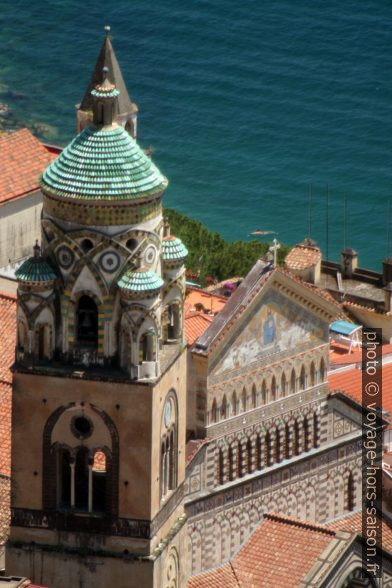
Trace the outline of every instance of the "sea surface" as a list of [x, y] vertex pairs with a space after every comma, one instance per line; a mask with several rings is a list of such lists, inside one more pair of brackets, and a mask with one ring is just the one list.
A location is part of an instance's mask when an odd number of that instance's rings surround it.
[[[111, 24], [114, 47], [131, 95], [139, 106], [139, 142], [154, 149], [154, 160], [170, 181], [165, 203], [198, 219], [230, 240], [247, 239], [254, 229], [276, 230], [278, 239], [292, 245], [310, 234], [331, 258], [338, 259], [344, 244], [344, 197], [347, 193], [346, 245], [358, 249], [361, 265], [380, 269], [383, 257], [392, 253], [392, 242], [388, 250], [388, 203], [392, 195], [392, 0], [109, 0], [105, 2], [88, 0], [0, 0], [0, 102], [8, 103], [18, 124], [29, 125], [48, 142], [65, 145], [75, 134], [75, 104], [81, 101], [103, 40], [103, 25]], [[309, 228], [309, 191], [312, 184], [312, 222]], [[330, 190], [328, 215], [326, 203], [326, 190]]]

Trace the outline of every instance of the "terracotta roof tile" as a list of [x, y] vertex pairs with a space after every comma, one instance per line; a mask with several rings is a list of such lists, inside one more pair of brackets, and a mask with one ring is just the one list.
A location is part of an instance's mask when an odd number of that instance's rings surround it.
[[[362, 370], [354, 367], [338, 373], [332, 373], [328, 375], [329, 386], [332, 391], [335, 390], [343, 391], [360, 403], [362, 403]], [[392, 363], [382, 365], [382, 408], [392, 416]]]
[[205, 331], [211, 323], [214, 317], [206, 314], [202, 312], [189, 312], [185, 317], [185, 331], [187, 343], [190, 347]]
[[10, 369], [14, 361], [16, 341], [16, 298], [10, 295], [7, 295], [0, 293], [0, 382], [12, 383], [12, 375]]
[[201, 305], [204, 307], [205, 311], [210, 312], [214, 315], [222, 310], [226, 303], [228, 299], [223, 296], [217, 295], [202, 289], [187, 287], [187, 292], [184, 305], [185, 312], [193, 311], [198, 309], [196, 305]]
[[31, 191], [38, 190], [40, 176], [48, 165], [56, 158], [58, 154], [45, 147], [28, 129], [24, 128], [15, 132], [5, 134], [0, 137], [0, 159], [1, 163], [0, 186], [0, 204]]
[[310, 268], [315, 266], [321, 259], [322, 255], [320, 249], [316, 247], [312, 247], [299, 244], [293, 247], [287, 255], [285, 261], [287, 268], [293, 270], [301, 270]]
[[197, 454], [202, 447], [209, 442], [209, 438], [204, 438], [202, 439], [197, 439], [188, 441], [186, 445], [186, 465], [190, 465], [189, 464]]
[[250, 538], [231, 561], [231, 572], [228, 563], [223, 566], [209, 570], [190, 579], [189, 588], [224, 588], [222, 586], [248, 588], [296, 588], [300, 583], [335, 536], [335, 531], [323, 525], [315, 524], [275, 514], [267, 514]]
[[[333, 365], [346, 365], [357, 364], [362, 362], [362, 349], [356, 349], [353, 353], [348, 353], [349, 348], [345, 345], [334, 343], [331, 344], [330, 363]], [[392, 354], [392, 344], [386, 344], [382, 346], [382, 356]]]
[[[346, 515], [340, 519], [329, 524], [328, 527], [335, 531], [346, 531], [352, 533], [362, 534], [362, 511], [357, 511]], [[378, 524], [381, 523], [382, 541], [383, 548], [392, 553], [392, 524], [383, 517], [377, 516]]]

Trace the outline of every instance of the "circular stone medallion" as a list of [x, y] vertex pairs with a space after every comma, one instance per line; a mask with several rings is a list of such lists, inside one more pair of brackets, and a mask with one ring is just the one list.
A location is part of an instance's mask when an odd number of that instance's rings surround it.
[[153, 264], [156, 258], [157, 254], [157, 250], [155, 246], [153, 245], [149, 245], [146, 249], [144, 255], [144, 260], [146, 264], [151, 265]]
[[102, 254], [100, 258], [99, 262], [103, 270], [109, 273], [113, 273], [119, 268], [120, 262], [120, 258], [116, 251], [109, 251]]
[[66, 246], [62, 246], [57, 250], [56, 255], [58, 263], [62, 268], [66, 269], [70, 268], [73, 263], [74, 259], [74, 254], [72, 250]]

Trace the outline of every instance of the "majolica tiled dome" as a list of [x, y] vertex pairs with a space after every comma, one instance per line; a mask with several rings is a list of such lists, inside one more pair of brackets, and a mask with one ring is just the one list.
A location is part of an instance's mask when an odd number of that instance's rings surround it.
[[63, 151], [59, 156], [45, 171], [41, 180], [41, 186], [44, 191], [51, 195], [73, 200], [109, 202], [140, 199], [161, 194], [167, 186], [168, 182], [151, 160], [141, 149], [133, 138], [120, 125], [109, 127], [89, 127], [83, 130]]
[[16, 270], [15, 275], [20, 282], [35, 283], [53, 282], [57, 277], [49, 263], [40, 257], [32, 257], [28, 259]]
[[188, 253], [187, 249], [181, 240], [173, 235], [171, 235], [164, 238], [162, 244], [162, 258], [164, 262], [171, 262], [182, 261], [187, 257]]
[[142, 268], [141, 269], [127, 272], [121, 277], [117, 283], [120, 288], [132, 292], [151, 292], [155, 290], [159, 290], [164, 284], [162, 278], [155, 273], [146, 269]]

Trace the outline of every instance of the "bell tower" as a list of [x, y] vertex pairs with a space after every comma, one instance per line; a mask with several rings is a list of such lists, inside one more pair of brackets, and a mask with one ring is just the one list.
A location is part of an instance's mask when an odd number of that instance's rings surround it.
[[35, 244], [33, 256], [18, 269], [18, 337], [14, 378], [12, 450], [12, 522], [6, 558], [7, 571], [29, 577], [35, 582], [55, 588], [75, 586], [161, 587], [180, 586], [186, 576], [184, 546], [183, 484], [185, 475], [186, 363], [183, 322], [186, 246], [171, 233], [162, 216], [162, 198], [168, 182], [118, 118], [120, 93], [109, 66], [104, 65], [89, 98], [92, 110], [91, 123], [81, 131], [45, 171], [40, 182], [43, 194], [42, 245]]

